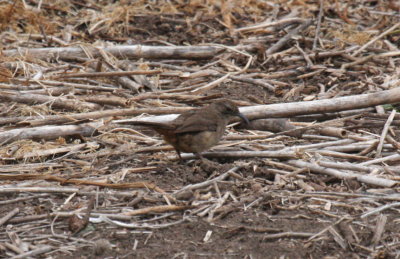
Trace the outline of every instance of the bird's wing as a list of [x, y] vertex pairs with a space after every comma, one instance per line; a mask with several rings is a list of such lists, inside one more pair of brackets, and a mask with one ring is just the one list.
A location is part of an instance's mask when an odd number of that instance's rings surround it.
[[218, 125], [217, 120], [218, 122], [218, 118], [212, 114], [207, 114], [207, 116], [204, 116], [194, 111], [193, 113], [185, 114], [181, 114], [184, 116], [180, 116], [176, 119], [176, 123], [177, 127], [174, 132], [177, 133], [192, 133], [202, 131], [217, 131]]

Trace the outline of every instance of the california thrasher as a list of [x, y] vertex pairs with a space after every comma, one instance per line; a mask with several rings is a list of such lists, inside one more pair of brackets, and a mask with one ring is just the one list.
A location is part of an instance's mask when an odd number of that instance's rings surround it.
[[182, 161], [181, 152], [193, 153], [198, 157], [202, 158], [200, 153], [217, 144], [224, 133], [226, 126], [233, 117], [238, 116], [247, 123], [250, 123], [244, 115], [240, 113], [237, 107], [232, 101], [225, 99], [215, 102], [205, 107], [185, 112], [180, 115], [174, 120], [168, 123], [144, 122], [135, 121], [135, 125], [139, 125], [149, 127], [153, 129], [163, 136], [164, 140], [175, 148], [180, 160]]

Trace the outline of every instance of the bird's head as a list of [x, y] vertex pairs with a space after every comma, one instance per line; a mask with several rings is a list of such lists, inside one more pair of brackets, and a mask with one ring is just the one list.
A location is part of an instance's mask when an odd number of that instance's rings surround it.
[[210, 105], [214, 108], [214, 109], [218, 111], [223, 115], [228, 117], [232, 117], [236, 116], [241, 118], [246, 124], [249, 124], [249, 120], [241, 113], [235, 103], [234, 103], [230, 100], [226, 99], [222, 99], [222, 100], [217, 101]]

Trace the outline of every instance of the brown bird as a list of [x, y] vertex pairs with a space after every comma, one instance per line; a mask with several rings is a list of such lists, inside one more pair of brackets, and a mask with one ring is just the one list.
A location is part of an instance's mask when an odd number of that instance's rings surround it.
[[205, 107], [185, 112], [180, 115], [174, 120], [168, 123], [144, 122], [135, 121], [135, 125], [139, 125], [149, 127], [153, 129], [163, 136], [164, 140], [175, 148], [180, 160], [182, 161], [181, 152], [193, 153], [198, 157], [202, 158], [200, 153], [210, 148], [218, 143], [224, 133], [226, 126], [233, 117], [238, 116], [248, 124], [248, 120], [244, 115], [240, 113], [237, 107], [232, 101], [225, 99], [215, 102]]

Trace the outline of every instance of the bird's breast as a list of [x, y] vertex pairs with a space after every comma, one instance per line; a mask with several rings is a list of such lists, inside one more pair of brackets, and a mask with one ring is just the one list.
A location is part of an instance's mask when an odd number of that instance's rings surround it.
[[204, 151], [210, 148], [218, 143], [222, 136], [223, 132], [216, 130], [218, 131], [205, 131], [194, 133], [187, 133], [179, 134], [177, 146], [181, 151], [191, 153], [199, 153]]

